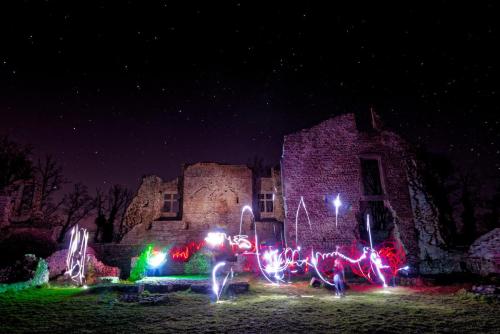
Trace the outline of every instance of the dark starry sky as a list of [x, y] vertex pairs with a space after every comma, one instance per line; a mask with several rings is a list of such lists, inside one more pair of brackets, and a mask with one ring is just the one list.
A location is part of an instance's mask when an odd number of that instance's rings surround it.
[[22, 143], [33, 144], [36, 154], [52, 153], [63, 163], [67, 177], [74, 181], [83, 181], [91, 187], [122, 183], [135, 187], [143, 174], [154, 173], [166, 178], [178, 176], [183, 162], [210, 161], [245, 164], [258, 155], [271, 165], [279, 161], [283, 135], [312, 125], [339, 113], [366, 110], [371, 106], [380, 113], [386, 124], [411, 141], [449, 155], [457, 165], [476, 170], [487, 187], [497, 184], [500, 174], [499, 55], [498, 6], [494, 1], [477, 2], [461, 5], [456, 1], [433, 1], [429, 6], [417, 1], [412, 5], [370, 3], [323, 7], [303, 1], [296, 5], [285, 2], [258, 2], [123, 1], [79, 2], [17, 1], [16, 8], [1, 5], [0, 18], [0, 132]]

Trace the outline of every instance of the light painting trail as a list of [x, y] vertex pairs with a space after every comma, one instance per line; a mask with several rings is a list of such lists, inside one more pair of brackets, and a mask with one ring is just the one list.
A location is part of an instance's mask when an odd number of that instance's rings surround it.
[[158, 267], [165, 263], [166, 259], [167, 253], [159, 251], [153, 251], [153, 252], [147, 260], [148, 266], [153, 269]]
[[72, 228], [71, 232], [70, 243], [68, 250], [66, 261], [66, 270], [65, 275], [67, 275], [76, 283], [81, 286], [85, 283], [85, 267], [86, 255], [88, 239], [89, 234], [87, 230], [83, 228], [78, 228], [78, 224]]
[[[341, 252], [339, 246], [334, 252], [316, 252], [312, 249], [309, 257], [301, 259], [301, 248], [298, 244], [298, 218], [301, 207], [304, 211], [311, 231], [311, 221], [303, 197], [301, 197], [297, 208], [295, 225], [296, 229], [296, 248], [286, 247], [282, 250], [270, 248], [266, 250], [261, 254], [256, 224], [254, 224], [255, 252], [245, 252], [256, 256], [257, 264], [262, 276], [272, 284], [285, 283], [285, 272], [292, 274], [297, 273], [297, 268], [313, 267], [317, 275], [325, 284], [336, 287], [334, 283], [327, 279], [320, 269], [320, 263], [328, 259], [340, 258], [349, 264], [353, 272], [365, 278], [371, 282], [375, 282], [377, 277], [383, 287], [387, 287], [387, 281], [383, 269], [391, 268], [393, 276], [401, 270], [409, 270], [408, 266], [392, 268], [402, 262], [392, 259], [391, 265], [385, 264], [381, 255], [397, 257], [398, 253], [396, 249], [389, 247], [383, 247], [380, 252], [374, 248], [371, 234], [370, 215], [366, 215], [366, 225], [369, 238], [369, 247], [363, 247], [361, 254], [353, 258]], [[208, 245], [214, 247], [221, 247], [226, 240], [232, 245], [236, 245], [240, 250], [249, 250], [252, 246], [246, 235], [239, 235], [231, 237], [221, 232], [209, 232], [205, 240]], [[212, 273], [213, 287], [214, 292], [219, 300], [221, 292], [228, 276], [224, 280], [221, 287], [216, 278], [217, 271], [226, 263], [221, 261], [214, 268]], [[249, 206], [245, 206], [242, 210], [240, 221], [240, 234], [242, 230], [243, 213], [247, 211], [251, 213], [254, 220], [253, 212]], [[341, 204], [339, 193], [334, 201], [337, 215]]]
[[371, 230], [369, 214], [367, 214], [366, 225], [367, 223], [367, 229], [369, 237], [370, 248], [373, 249], [372, 239], [371, 234]]
[[338, 218], [339, 208], [341, 207], [342, 203], [340, 199], [340, 194], [337, 194], [337, 195], [334, 201], [333, 202], [335, 209], [335, 218], [336, 228], [338, 225]]
[[326, 279], [323, 276], [318, 268], [318, 258], [322, 258], [320, 259], [339, 257], [347, 261], [352, 264], [357, 264], [366, 258], [366, 253], [369, 251], [365, 248], [361, 256], [357, 259], [352, 259], [339, 252], [338, 253], [338, 248], [335, 252], [327, 253], [316, 252], [312, 251], [311, 258], [311, 263], [315, 270], [319, 278], [325, 283], [331, 286], [335, 286], [335, 284], [330, 282]]
[[[378, 251], [373, 248], [371, 233], [371, 227], [369, 221], [369, 215], [367, 215], [367, 227], [370, 243], [370, 247], [363, 247], [363, 253], [357, 259], [353, 259], [345, 255], [337, 250], [335, 252], [329, 253], [312, 252], [312, 264], [316, 272], [322, 281], [329, 285], [335, 286], [334, 284], [325, 279], [318, 268], [318, 258], [324, 259], [330, 257], [339, 257], [346, 261], [351, 265], [357, 265], [359, 269], [357, 272], [361, 273], [361, 275], [370, 281], [372, 281], [372, 273], [376, 275], [382, 283], [383, 287], [387, 287], [386, 279], [382, 271], [382, 269], [390, 268], [390, 266], [383, 264], [382, 259]], [[370, 271], [365, 272], [361, 266], [361, 262], [367, 258], [367, 254], [369, 254], [368, 258]]]
[[242, 209], [241, 211], [240, 222], [239, 231], [239, 235], [242, 235], [242, 225], [243, 221], [244, 213], [248, 211], [251, 214], [252, 218], [253, 219], [254, 219], [254, 215], [252, 209], [249, 205], [245, 205]]
[[227, 264], [224, 262], [218, 262], [214, 267], [212, 271], [212, 290], [214, 293], [216, 297], [216, 302], [219, 302], [221, 294], [230, 274], [232, 274], [232, 267], [230, 271], [231, 272], [228, 272], [220, 285], [219, 284], [217, 278], [217, 271], [221, 268], [225, 266]]
[[248, 236], [242, 234], [243, 219], [245, 212], [249, 212], [254, 220], [254, 215], [252, 210], [249, 205], [245, 205], [241, 211], [239, 229], [239, 234], [232, 237], [223, 232], [209, 232], [205, 238], [205, 242], [212, 248], [217, 247], [222, 247], [227, 239], [230, 246], [234, 246], [241, 250], [249, 250], [253, 247], [251, 243], [248, 239]]
[[200, 250], [205, 244], [204, 240], [200, 242], [192, 241], [188, 243], [180, 246], [177, 246], [171, 247], [169, 251], [171, 259], [176, 262], [187, 262], [193, 254]]
[[303, 196], [301, 196], [300, 199], [297, 209], [296, 213], [295, 222], [295, 235], [296, 239], [295, 241], [295, 245], [298, 246], [298, 219], [301, 206], [302, 208], [303, 206], [304, 211], [306, 214], [306, 216], [310, 230], [312, 230], [312, 227], [308, 212], [306, 207], [305, 204]]
[[225, 233], [217, 232], [209, 232], [205, 238], [206, 243], [212, 247], [221, 247], [223, 244], [226, 238], [226, 234]]
[[241, 250], [249, 250], [252, 248], [252, 244], [248, 239], [248, 235], [238, 235], [231, 237], [226, 235], [226, 233], [220, 232], [209, 232], [204, 240], [209, 246], [214, 247], [222, 247], [227, 239], [230, 246], [234, 246]]

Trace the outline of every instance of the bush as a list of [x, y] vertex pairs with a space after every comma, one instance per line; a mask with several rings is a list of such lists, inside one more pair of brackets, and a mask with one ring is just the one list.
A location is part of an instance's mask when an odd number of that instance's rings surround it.
[[134, 266], [131, 270], [129, 280], [134, 282], [144, 278], [148, 265], [148, 259], [150, 256], [154, 246], [153, 244], [148, 244], [144, 250], [141, 253], [136, 261]]
[[52, 254], [56, 249], [57, 245], [55, 241], [45, 235], [26, 231], [12, 234], [0, 242], [0, 266], [12, 264], [18, 260], [21, 260], [24, 256], [24, 254], [33, 254], [41, 258], [46, 258]]
[[33, 278], [23, 282], [19, 282], [10, 284], [0, 284], [0, 292], [13, 291], [18, 291], [33, 287], [39, 287], [44, 286], [48, 283], [49, 279], [49, 275], [48, 266], [47, 262], [43, 259], [39, 259]]
[[41, 286], [47, 284], [49, 280], [49, 273], [48, 266], [47, 262], [43, 259], [39, 259], [38, 265], [33, 278], [31, 280], [31, 285], [34, 286]]
[[211, 260], [210, 256], [201, 252], [196, 252], [191, 258], [185, 265], [184, 270], [186, 274], [205, 274], [209, 273]]
[[38, 259], [35, 255], [31, 254], [26, 254], [22, 260], [18, 260], [13, 264], [7, 266], [0, 269], [0, 283], [8, 283], [23, 282], [33, 278], [35, 272], [37, 268], [38, 263]]

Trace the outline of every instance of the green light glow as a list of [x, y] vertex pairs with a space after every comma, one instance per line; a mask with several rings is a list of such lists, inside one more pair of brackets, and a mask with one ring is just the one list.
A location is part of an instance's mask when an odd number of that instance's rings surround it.
[[134, 266], [131, 271], [130, 275], [129, 280], [134, 282], [139, 280], [145, 277], [146, 272], [148, 265], [148, 260], [151, 254], [154, 247], [154, 244], [148, 244], [141, 254], [139, 256]]

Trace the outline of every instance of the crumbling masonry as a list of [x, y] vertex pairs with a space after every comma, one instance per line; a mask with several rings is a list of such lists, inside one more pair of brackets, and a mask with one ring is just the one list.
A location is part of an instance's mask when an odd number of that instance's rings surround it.
[[[256, 216], [255, 224], [262, 242], [286, 242], [292, 245], [297, 238], [301, 247], [312, 247], [317, 250], [333, 250], [338, 246], [348, 246], [366, 239], [365, 215], [370, 214], [375, 243], [390, 238], [396, 239], [404, 247], [409, 265], [423, 273], [447, 272], [460, 270], [458, 258], [446, 251], [437, 226], [437, 212], [429, 198], [425, 197], [414, 168], [415, 161], [403, 139], [392, 132], [383, 129], [376, 115], [372, 114], [369, 122], [363, 122], [353, 114], [346, 114], [325, 121], [313, 127], [285, 136], [280, 168], [272, 169], [269, 177], [257, 177], [248, 166], [201, 163], [185, 166], [179, 178], [166, 182], [156, 176], [146, 176], [126, 214], [125, 225], [128, 232], [122, 241], [122, 245], [137, 245], [153, 242], [160, 244], [185, 243], [195, 240], [202, 240], [209, 230], [222, 230], [231, 235], [238, 234], [241, 209], [246, 205], [251, 205]], [[242, 233], [253, 237], [253, 227], [250, 215], [245, 215]], [[299, 214], [296, 228], [296, 213], [302, 197], [309, 214], [311, 226], [304, 212]], [[332, 200], [339, 194], [343, 204], [339, 213], [337, 222]]]

